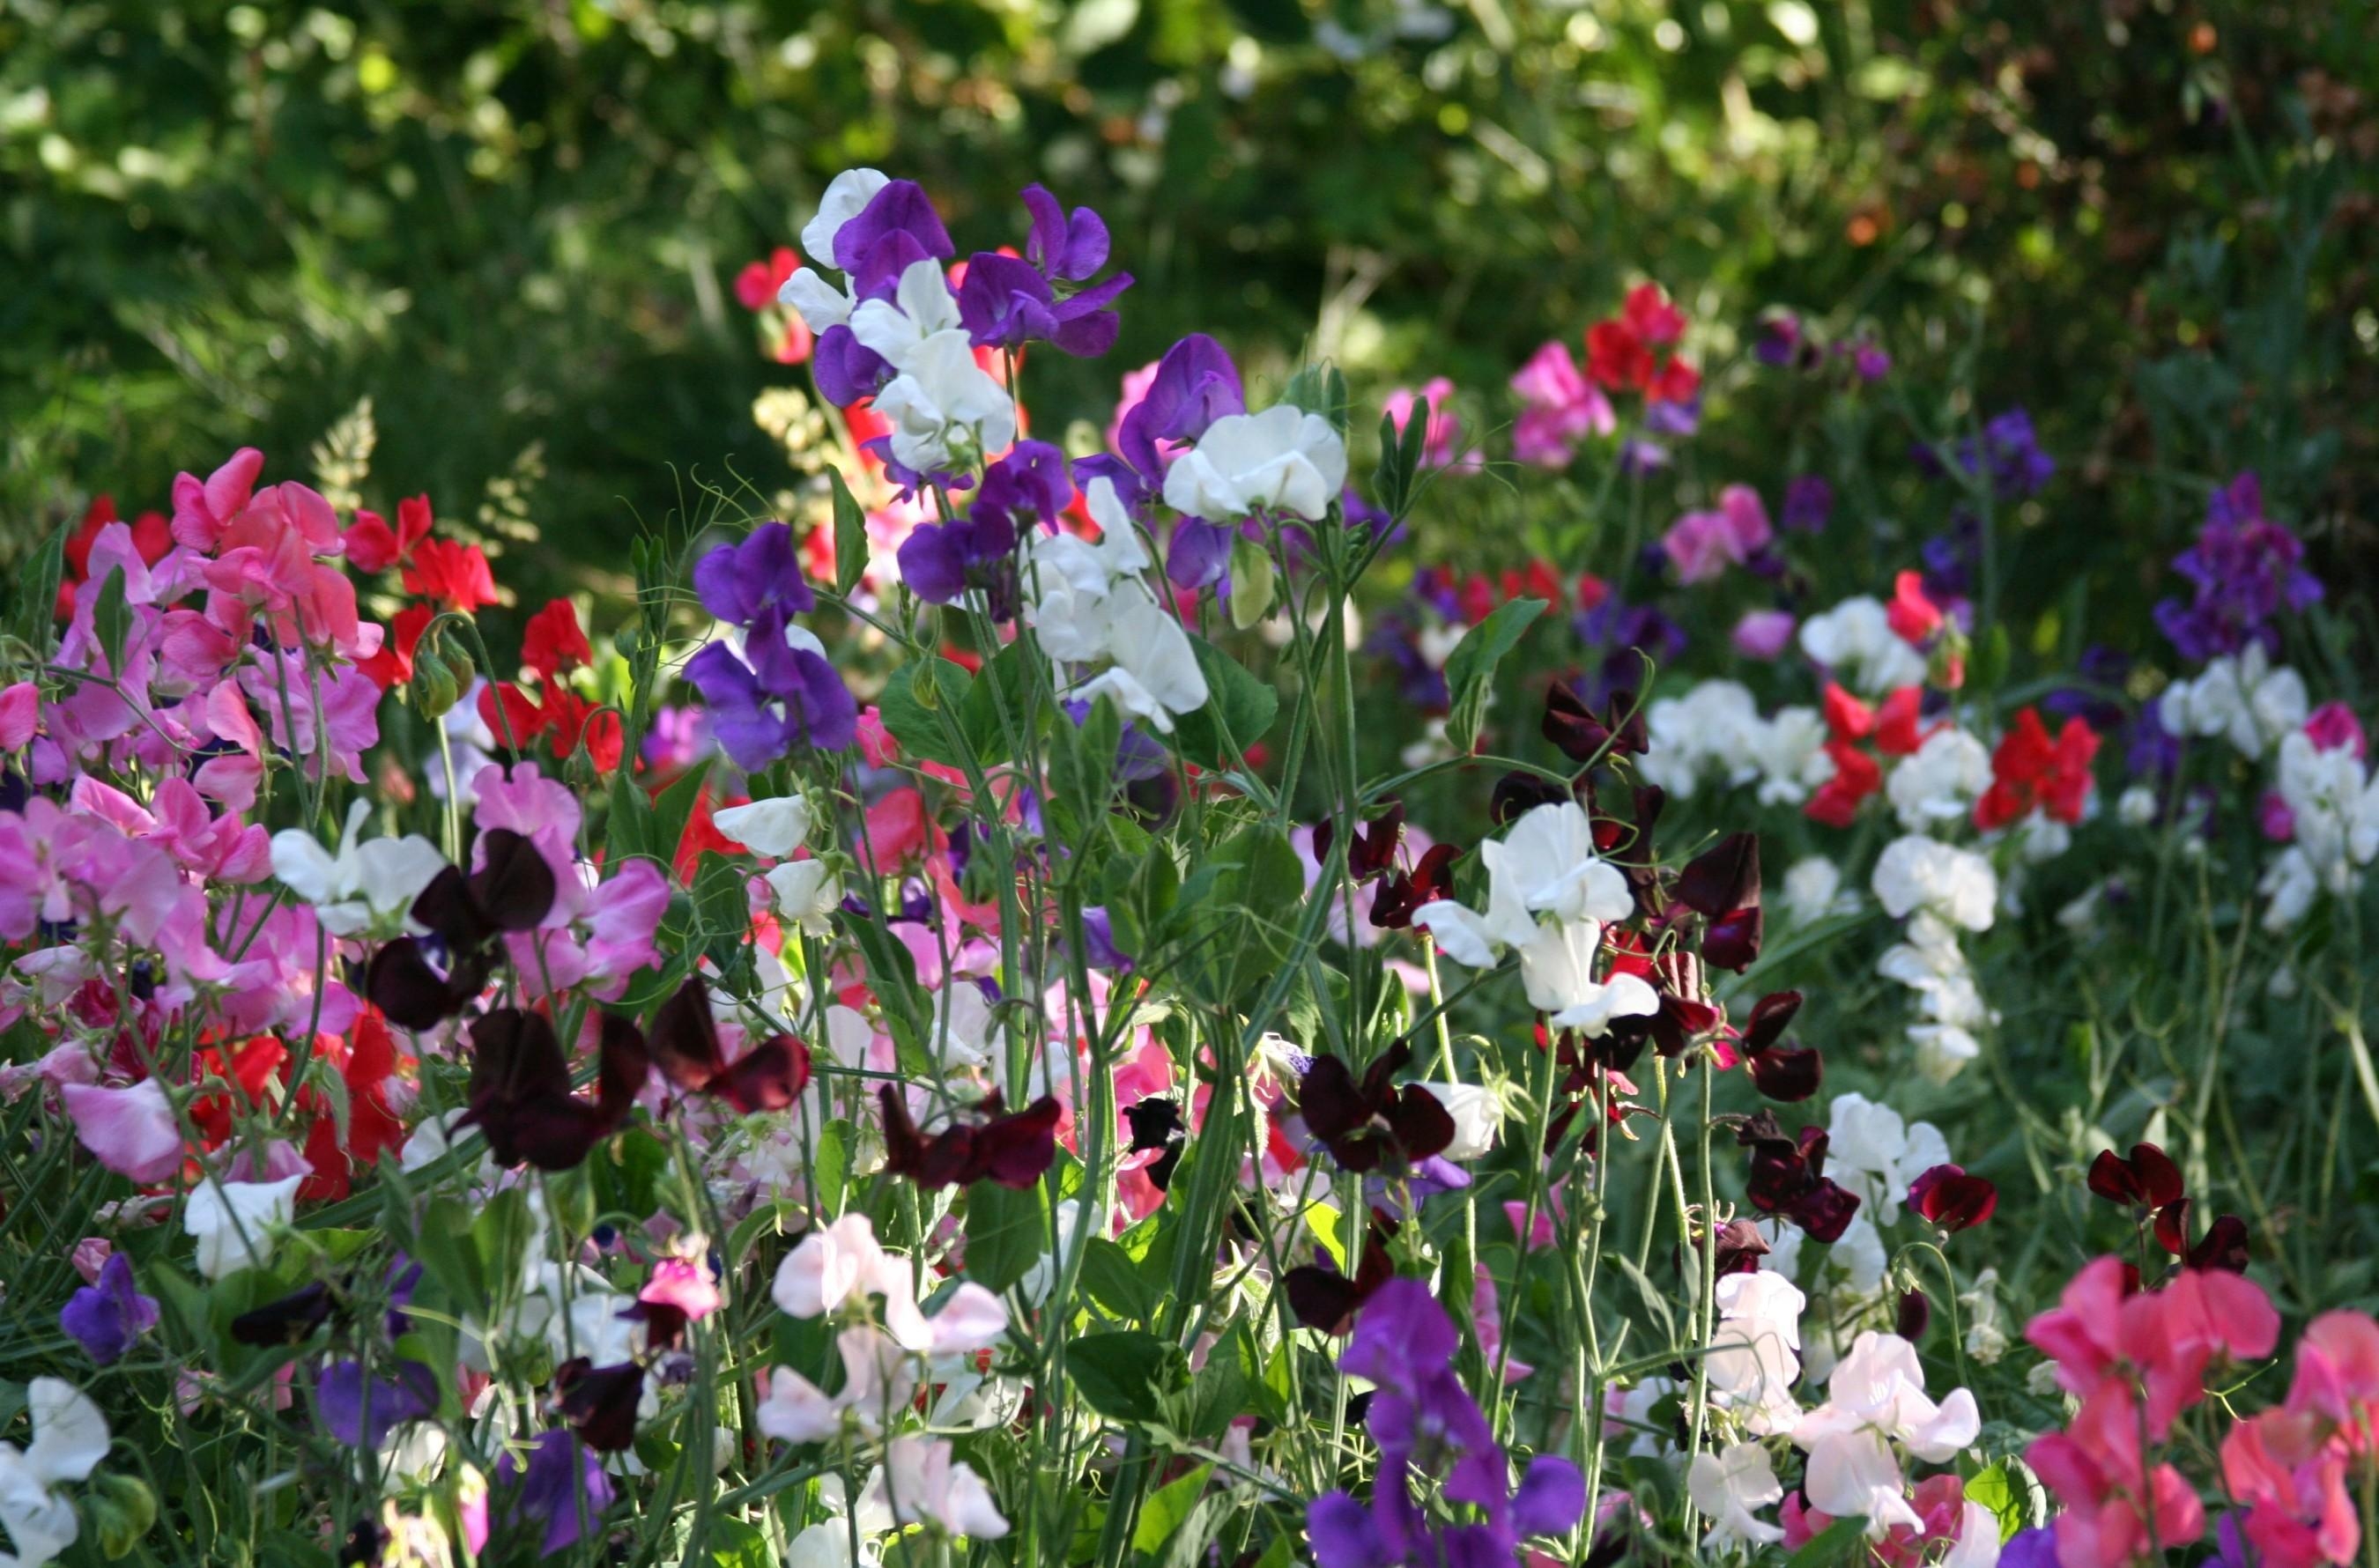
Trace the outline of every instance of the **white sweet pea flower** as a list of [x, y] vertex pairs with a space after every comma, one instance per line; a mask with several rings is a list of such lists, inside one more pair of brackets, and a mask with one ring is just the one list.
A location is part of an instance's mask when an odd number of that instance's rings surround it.
[[2002, 1546], [1999, 1517], [1985, 1504], [1970, 1501], [1962, 1503], [1958, 1538], [1950, 1551], [1943, 1558], [1941, 1568], [1994, 1568], [1999, 1559]]
[[887, 1493], [896, 1519], [902, 1524], [925, 1524], [948, 1535], [981, 1541], [1003, 1538], [1009, 1529], [981, 1478], [967, 1464], [954, 1461], [949, 1442], [924, 1437], [903, 1435], [888, 1443], [886, 1450]]
[[1286, 513], [1310, 520], [1321, 519], [1344, 488], [1347, 462], [1344, 440], [1326, 418], [1283, 404], [1255, 415], [1231, 415], [1216, 420], [1190, 451], [1181, 454], [1167, 472], [1163, 497], [1167, 506], [1186, 514], [1220, 522], [1262, 509]]
[[[805, 1320], [837, 1310], [848, 1298], [876, 1289], [889, 1268], [887, 1255], [877, 1242], [867, 1215], [854, 1211], [823, 1226], [810, 1230], [780, 1263], [772, 1285], [772, 1298], [789, 1316]], [[903, 1268], [900, 1276], [904, 1285], [908, 1275]]]
[[804, 267], [796, 271], [779, 290], [779, 303], [795, 311], [814, 333], [822, 333], [835, 326], [848, 324], [857, 303], [847, 288], [837, 286], [814, 269]]
[[2354, 868], [2369, 865], [2379, 853], [2379, 779], [2367, 774], [2362, 762], [2349, 746], [2320, 747], [2300, 729], [2289, 733], [2279, 745], [2276, 789], [2290, 812], [2296, 842], [2327, 890], [2341, 895], [2351, 889]]
[[1503, 1118], [1502, 1102], [1493, 1091], [1485, 1087], [1457, 1082], [1423, 1082], [1419, 1086], [1440, 1103], [1455, 1125], [1455, 1139], [1443, 1152], [1444, 1158], [1458, 1162], [1478, 1158], [1494, 1148]]
[[79, 1526], [72, 1501], [53, 1490], [62, 1483], [85, 1479], [106, 1455], [112, 1440], [102, 1413], [85, 1395], [60, 1379], [42, 1377], [31, 1380], [25, 1390], [34, 1431], [30, 1443], [21, 1450], [12, 1443], [0, 1443], [0, 1526], [5, 1526], [16, 1552], [5, 1560], [18, 1568], [37, 1568], [61, 1555], [78, 1538]]
[[1801, 1415], [1790, 1390], [1802, 1373], [1800, 1320], [1807, 1300], [1784, 1274], [1763, 1271], [1725, 1275], [1719, 1280], [1712, 1298], [1719, 1313], [1706, 1362], [1709, 1386], [1716, 1401], [1737, 1415], [1753, 1433], [1766, 1435], [1787, 1429]]
[[203, 1181], [192, 1189], [184, 1202], [182, 1227], [197, 1241], [196, 1266], [209, 1281], [219, 1280], [244, 1268], [267, 1266], [273, 1253], [274, 1231], [288, 1224], [294, 1213], [295, 1195], [303, 1176], [294, 1175], [273, 1182]]
[[1745, 728], [1744, 756], [1759, 777], [1757, 799], [1760, 804], [1801, 804], [1813, 790], [1832, 777], [1835, 766], [1823, 751], [1830, 735], [1822, 716], [1816, 708], [1797, 706], [1780, 708], [1771, 718]]
[[1001, 383], [977, 365], [965, 330], [954, 329], [935, 332], [908, 351], [908, 367], [876, 395], [873, 407], [890, 422], [893, 457], [909, 468], [924, 473], [947, 467], [952, 459], [952, 440], [961, 437], [972, 441], [975, 456], [999, 452], [1013, 442], [1016, 430], [1014, 407]]
[[1797, 634], [1801, 648], [1811, 659], [1833, 671], [1843, 684], [1867, 696], [1879, 695], [1923, 681], [1927, 669], [1923, 655], [1891, 630], [1886, 607], [1871, 596], [1855, 596], [1804, 621]]
[[1870, 1538], [1879, 1538], [1892, 1525], [1922, 1526], [1904, 1496], [1905, 1483], [1893, 1445], [1927, 1463], [1947, 1463], [1979, 1436], [1979, 1414], [1970, 1391], [1958, 1388], [1938, 1405], [1925, 1393], [1923, 1371], [1913, 1345], [1897, 1335], [1870, 1331], [1861, 1333], [1829, 1378], [1827, 1403], [1805, 1416], [1793, 1430], [1792, 1441], [1810, 1455], [1805, 1489], [1812, 1504], [1835, 1516], [1866, 1515]]
[[1784, 1533], [1780, 1526], [1754, 1517], [1754, 1510], [1781, 1502], [1784, 1494], [1765, 1448], [1757, 1442], [1739, 1442], [1715, 1454], [1697, 1453], [1687, 1472], [1688, 1491], [1695, 1505], [1714, 1521], [1702, 1544], [1711, 1552], [1734, 1543], [1756, 1547], [1781, 1542]]
[[841, 880], [824, 861], [815, 858], [781, 862], [765, 875], [779, 915], [803, 932], [819, 938], [833, 933], [832, 914], [840, 907], [843, 893]]
[[447, 863], [440, 850], [421, 835], [379, 838], [358, 845], [357, 835], [371, 808], [360, 799], [352, 805], [334, 856], [304, 829], [285, 829], [273, 835], [270, 846], [274, 874], [313, 908], [323, 929], [332, 936], [350, 936], [370, 930], [418, 929], [408, 919], [412, 902]]
[[1756, 700], [1747, 687], [1728, 679], [1699, 681], [1681, 697], [1656, 698], [1645, 710], [1648, 750], [1636, 760], [1640, 778], [1678, 799], [1691, 798], [1705, 772], [1731, 778], [1741, 769], [1753, 776], [1745, 762], [1754, 750], [1752, 738], [1762, 725]]
[[2291, 668], [2273, 668], [2262, 645], [2251, 642], [2240, 655], [2217, 657], [2192, 681], [2175, 681], [2160, 697], [2159, 717], [2166, 730], [2175, 734], [2227, 738], [2242, 755], [2257, 758], [2289, 732], [2300, 730], [2308, 717], [2309, 704], [2303, 679]]
[[1991, 754], [1979, 739], [1964, 730], [1945, 727], [1927, 737], [1916, 753], [1902, 760], [1888, 776], [1885, 791], [1903, 828], [1915, 833], [1932, 824], [1961, 821], [1970, 814], [1974, 802], [1992, 783]]
[[2158, 803], [2155, 791], [2146, 786], [2135, 784], [2126, 789], [2119, 798], [2117, 805], [2117, 816], [2124, 825], [2134, 827], [2144, 827], [2153, 824], [2157, 814]]
[[1976, 932], [1988, 929], [1993, 922], [1999, 891], [1997, 875], [1988, 861], [1980, 855], [1914, 834], [1894, 840], [1879, 856], [1872, 878], [1873, 890], [1889, 913], [1901, 919], [1920, 909], [1928, 910], [1957, 925]]
[[1177, 620], [1163, 609], [1140, 586], [1120, 589], [1105, 609], [1106, 651], [1116, 659], [1112, 667], [1076, 689], [1075, 694], [1086, 700], [1110, 696], [1126, 714], [1146, 720], [1160, 732], [1171, 733], [1174, 715], [1191, 713], [1204, 706], [1212, 694], [1189, 637]]
[[806, 798], [797, 794], [762, 799], [715, 812], [713, 821], [723, 835], [755, 855], [781, 860], [806, 843], [815, 823]]
[[1804, 857], [1789, 867], [1784, 875], [1781, 899], [1787, 915], [1793, 923], [1805, 923], [1855, 908], [1855, 895], [1846, 900], [1842, 895], [1842, 876], [1840, 867], [1829, 858], [1821, 854]]
[[880, 1435], [888, 1418], [908, 1407], [918, 1381], [913, 1359], [895, 1340], [873, 1325], [862, 1324], [844, 1329], [837, 1337], [837, 1347], [845, 1370], [844, 1387], [830, 1396], [791, 1369], [779, 1367], [770, 1374], [768, 1393], [758, 1405], [757, 1423], [764, 1433], [791, 1443], [821, 1442], [840, 1435], [847, 1418], [863, 1436]]
[[2276, 934], [2289, 930], [2305, 917], [2321, 890], [2321, 879], [2301, 846], [2291, 846], [2277, 856], [2258, 881], [2258, 892], [2268, 901], [2260, 924], [2267, 933]]
[[1634, 900], [1624, 873], [1598, 854], [1588, 816], [1574, 800], [1537, 805], [1518, 818], [1505, 837], [1492, 874], [1511, 877], [1523, 908], [1561, 920], [1611, 923], [1624, 920], [1634, 911]]
[[923, 257], [905, 268], [897, 284], [894, 301], [872, 299], [857, 305], [849, 320], [854, 337], [900, 372], [909, 371], [926, 344], [937, 334], [962, 330], [959, 308], [939, 261]]

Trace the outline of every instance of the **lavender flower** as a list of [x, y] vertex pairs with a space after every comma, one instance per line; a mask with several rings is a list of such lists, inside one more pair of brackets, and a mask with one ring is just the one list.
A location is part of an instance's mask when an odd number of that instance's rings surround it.
[[1834, 503], [1834, 493], [1830, 482], [1818, 475], [1801, 475], [1788, 481], [1780, 514], [1780, 524], [1787, 532], [1821, 533], [1829, 519]]
[[581, 1520], [592, 1525], [609, 1508], [614, 1494], [598, 1453], [579, 1443], [568, 1430], [557, 1429], [541, 1433], [532, 1445], [525, 1466], [509, 1451], [499, 1459], [496, 1477], [501, 1523], [542, 1526], [539, 1557], [550, 1557], [567, 1550], [582, 1539]]
[[133, 1268], [125, 1253], [111, 1253], [92, 1285], [75, 1291], [60, 1312], [60, 1327], [81, 1345], [95, 1363], [106, 1366], [122, 1357], [138, 1338], [160, 1321], [159, 1302], [137, 1291]]
[[902, 581], [921, 597], [935, 604], [950, 604], [970, 587], [985, 590], [994, 620], [1005, 621], [1015, 613], [1017, 595], [1013, 556], [1020, 530], [1036, 525], [1052, 528], [1073, 494], [1063, 452], [1046, 442], [1021, 440], [988, 469], [966, 517], [917, 526], [900, 546], [898, 557]]

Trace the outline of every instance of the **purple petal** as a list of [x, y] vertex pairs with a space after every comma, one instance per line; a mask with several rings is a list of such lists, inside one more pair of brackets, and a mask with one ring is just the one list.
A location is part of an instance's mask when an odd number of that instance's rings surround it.
[[907, 239], [922, 256], [947, 259], [956, 252], [939, 216], [923, 188], [912, 180], [895, 180], [883, 187], [858, 215], [847, 222], [835, 236], [833, 261], [839, 269], [856, 276], [869, 266], [873, 254], [888, 239], [898, 236]]
[[1542, 1454], [1530, 1462], [1513, 1498], [1511, 1519], [1513, 1526], [1522, 1536], [1550, 1536], [1564, 1534], [1576, 1526], [1585, 1512], [1586, 1501], [1584, 1479], [1576, 1466], [1565, 1458]]

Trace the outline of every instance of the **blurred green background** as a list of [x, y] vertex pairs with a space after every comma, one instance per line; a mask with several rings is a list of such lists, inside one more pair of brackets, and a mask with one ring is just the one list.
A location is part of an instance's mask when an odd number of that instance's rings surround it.
[[[793, 234], [835, 171], [864, 162], [925, 183], [964, 251], [1021, 239], [1014, 191], [1034, 178], [1106, 214], [1132, 289], [1117, 351], [1098, 363], [1037, 359], [1028, 390], [1042, 428], [1107, 417], [1119, 376], [1192, 328], [1215, 332], [1263, 378], [1316, 350], [1346, 367], [1360, 396], [1442, 372], [1501, 423], [1505, 378], [1546, 337], [1571, 339], [1646, 274], [1675, 291], [1697, 320], [1696, 353], [1721, 372], [1767, 306], [1876, 332], [1940, 422], [2023, 402], [2064, 465], [2059, 516], [2140, 542], [2107, 561], [2161, 560], [2194, 525], [2204, 481], [2249, 464], [2327, 562], [2364, 559], [2379, 347], [2372, 174], [2379, 40], [2369, 6], [1627, 0], [1565, 5], [1523, 0], [867, 0], [862, 4], [451, 0], [300, 6], [0, 0], [0, 530], [12, 550], [107, 490], [126, 511], [163, 502], [172, 474], [260, 444], [275, 475], [308, 473], [308, 450], [369, 395], [374, 496], [429, 490], [441, 513], [516, 536], [523, 592], [625, 559], [620, 540], [680, 502], [685, 473], [780, 486], [788, 460], [752, 422], [755, 395], [801, 376], [765, 358], [733, 276]], [[1767, 420], [1716, 421], [1691, 460], [1709, 478], [1780, 479]]]

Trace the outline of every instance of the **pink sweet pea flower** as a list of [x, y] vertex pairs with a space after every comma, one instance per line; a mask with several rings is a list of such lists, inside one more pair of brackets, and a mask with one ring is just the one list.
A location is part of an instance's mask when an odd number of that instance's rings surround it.
[[39, 724], [40, 696], [38, 686], [30, 681], [19, 681], [0, 692], [0, 751], [15, 752], [30, 742]]
[[1689, 585], [1721, 576], [1730, 565], [1742, 565], [1773, 539], [1773, 531], [1758, 493], [1745, 485], [1730, 485], [1721, 491], [1717, 510], [1687, 513], [1671, 526], [1661, 544], [1682, 581]]
[[181, 1167], [184, 1149], [182, 1132], [162, 1086], [153, 1078], [124, 1090], [69, 1083], [59, 1093], [82, 1144], [108, 1169], [144, 1186], [164, 1181]]
[[1420, 464], [1429, 469], [1456, 468], [1474, 469], [1483, 464], [1483, 455], [1475, 450], [1457, 455], [1455, 449], [1463, 437], [1463, 421], [1451, 410], [1455, 389], [1451, 380], [1439, 375], [1417, 390], [1399, 388], [1388, 393], [1382, 408], [1400, 434], [1406, 429], [1417, 403], [1426, 399], [1430, 410], [1423, 439]]
[[172, 488], [173, 506], [172, 530], [176, 540], [190, 549], [209, 552], [215, 549], [225, 525], [248, 506], [254, 484], [262, 468], [265, 456], [256, 448], [241, 448], [203, 483], [187, 472], [177, 475]]
[[1616, 416], [1606, 394], [1582, 373], [1566, 344], [1557, 340], [1545, 344], [1511, 380], [1510, 386], [1524, 404], [1514, 429], [1514, 453], [1520, 462], [1553, 470], [1566, 467], [1574, 458], [1576, 441], [1588, 435], [1609, 436], [1616, 430]]
[[2334, 699], [2315, 708], [2305, 722], [2304, 731], [2318, 750], [2325, 752], [2349, 746], [2356, 759], [2362, 759], [2367, 754], [2366, 735], [2361, 722], [2349, 706]]

